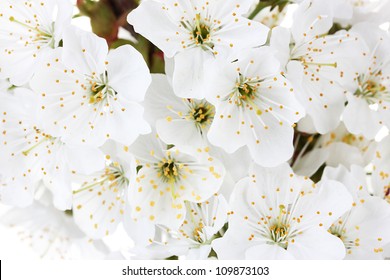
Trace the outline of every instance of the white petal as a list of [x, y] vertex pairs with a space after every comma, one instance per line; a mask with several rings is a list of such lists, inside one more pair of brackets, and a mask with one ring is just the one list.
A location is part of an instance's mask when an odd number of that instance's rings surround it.
[[[324, 134], [336, 128], [340, 121], [340, 117], [344, 108], [344, 89], [335, 83], [331, 84], [324, 81], [320, 83], [312, 80], [311, 71], [305, 71], [306, 75], [301, 75], [304, 71], [302, 65], [294, 61], [287, 64], [288, 77], [293, 83], [295, 88], [297, 88], [297, 99], [304, 107], [307, 113], [310, 117], [317, 131]], [[328, 117], [323, 118], [324, 114]]]
[[360, 150], [356, 147], [342, 143], [337, 143], [337, 142], [329, 145], [328, 149], [329, 151], [329, 156], [327, 160], [326, 161], [327, 165], [329, 165], [335, 167], [341, 164], [348, 167], [354, 164], [358, 165], [363, 166], [365, 165], [363, 156]]
[[189, 250], [186, 256], [186, 259], [191, 260], [206, 260], [211, 250], [211, 245], [202, 245], [198, 248], [194, 248]]
[[174, 58], [175, 65], [174, 67], [173, 80], [172, 80], [174, 92], [177, 96], [185, 98], [194, 98], [201, 99], [205, 97], [202, 88], [203, 85], [204, 67], [209, 61], [213, 59], [212, 54], [208, 53], [200, 48], [194, 48], [178, 53]]
[[317, 148], [319, 149], [314, 149], [297, 161], [295, 162], [293, 167], [295, 173], [302, 176], [306, 176], [310, 177], [324, 164], [327, 159], [329, 155], [329, 150], [324, 148]]
[[[94, 239], [99, 239], [114, 232], [118, 224], [122, 221], [126, 204], [125, 199], [125, 195], [120, 194], [123, 191], [114, 186], [111, 186], [111, 182], [107, 180], [101, 183], [98, 183], [102, 178], [98, 172], [95, 176], [88, 177], [87, 179], [81, 187], [90, 187], [88, 189], [79, 191], [73, 196], [73, 212], [75, 221], [82, 231], [88, 236]], [[93, 188], [89, 186], [96, 184]]]
[[98, 74], [104, 73], [106, 60], [108, 52], [108, 47], [105, 40], [92, 33], [81, 30], [74, 27], [69, 27], [64, 32], [63, 38], [64, 44], [62, 56], [62, 61], [68, 68], [84, 74], [90, 74], [94, 72]]
[[124, 228], [131, 238], [135, 242], [136, 246], [143, 246], [150, 245], [150, 240], [154, 239], [155, 231], [155, 225], [147, 219], [141, 219], [135, 220], [131, 218], [131, 211], [127, 206], [125, 212], [123, 219]]
[[230, 260], [245, 259], [245, 250], [252, 245], [244, 239], [245, 241], [241, 240], [235, 237], [240, 237], [240, 232], [235, 229], [231, 229], [229, 228], [222, 238], [215, 239], [211, 244], [212, 248], [214, 249], [217, 254], [219, 260]]
[[159, 135], [162, 140], [166, 143], [174, 144], [174, 145], [183, 150], [202, 148], [206, 147], [207, 143], [193, 121], [190, 121], [183, 119], [168, 120], [164, 119], [156, 121], [156, 128]]
[[20, 207], [25, 207], [31, 205], [33, 202], [36, 187], [36, 183], [30, 182], [30, 178], [19, 177], [16, 181], [12, 181], [12, 179], [7, 179], [0, 175], [0, 202], [9, 205]]
[[286, 250], [279, 246], [275, 244], [274, 245], [262, 244], [263, 245], [259, 245], [248, 248], [245, 253], [245, 259], [250, 260], [291, 260], [295, 259], [295, 256], [291, 254], [289, 250]]
[[[293, 143], [293, 128], [288, 123], [284, 123], [275, 118], [268, 113], [264, 114], [261, 116], [257, 116], [256, 113], [252, 113], [251, 122], [247, 119], [246, 123], [252, 124], [254, 127], [251, 132], [254, 134], [251, 137], [250, 141], [247, 141], [249, 150], [253, 159], [256, 163], [266, 167], [273, 167], [285, 162], [291, 158], [294, 150]], [[261, 121], [256, 120], [261, 118]]]
[[310, 260], [340, 260], [344, 258], [345, 254], [345, 249], [344, 245], [340, 239], [326, 231], [327, 230], [315, 229], [314, 228], [304, 232], [304, 233], [295, 237], [295, 243], [289, 243], [288, 251], [297, 259]]
[[69, 145], [69, 147], [66, 152], [68, 158], [70, 169], [82, 174], [86, 175], [90, 175], [92, 173], [103, 169], [105, 165], [103, 153], [99, 149], [90, 147], [78, 146], [73, 146]]
[[[219, 31], [215, 32], [215, 39], [219, 43], [215, 46], [215, 50], [222, 53], [226, 53], [229, 51], [235, 53], [247, 48], [257, 47], [262, 45], [266, 43], [268, 36], [269, 28], [262, 24], [258, 22], [246, 19], [247, 18], [240, 18], [229, 26], [225, 26]], [[252, 36], [252, 34], [257, 34], [257, 36]]]
[[352, 197], [354, 201], [358, 201], [359, 197], [369, 196], [366, 185], [366, 175], [364, 170], [362, 167], [354, 165], [352, 166], [350, 171], [344, 166], [341, 165], [336, 168], [334, 168], [327, 166], [324, 171], [322, 177], [327, 179], [341, 182], [345, 186], [346, 186]]
[[113, 89], [125, 98], [131, 101], [136, 101], [138, 102], [143, 100], [147, 89], [151, 83], [151, 79], [148, 67], [147, 66], [142, 55], [130, 45], [125, 45], [113, 50], [111, 50], [107, 58], [108, 66], [107, 64], [107, 69], [109, 84]]
[[333, 13], [332, 13], [328, 4], [321, 1], [306, 1], [300, 5], [294, 14], [294, 23], [291, 30], [295, 41], [298, 43], [300, 43], [307, 38], [312, 38], [318, 35], [327, 34], [329, 30], [332, 26], [332, 17]]
[[351, 209], [353, 201], [352, 197], [344, 185], [336, 181], [325, 179], [321, 182], [318, 193], [313, 195], [306, 195], [302, 197], [297, 212], [301, 212], [306, 217], [301, 224], [302, 228], [307, 224], [318, 226], [324, 229], [328, 229], [332, 223], [349, 210]]
[[173, 92], [172, 86], [170, 83], [170, 79], [168, 76], [161, 74], [152, 74], [152, 82], [146, 94], [143, 104], [145, 107], [145, 119], [151, 123], [152, 123], [160, 119], [164, 119], [174, 113], [167, 108], [171, 108], [175, 111], [184, 113], [187, 107], [185, 105], [187, 101], [177, 97]]
[[[215, 146], [223, 148], [227, 153], [232, 153], [247, 143], [247, 129], [241, 129], [245, 126], [241, 123], [245, 120], [245, 111], [240, 107], [238, 107], [234, 104], [230, 104], [227, 102], [222, 102], [216, 109], [215, 117], [207, 135], [209, 141]], [[227, 138], [230, 141], [226, 141]]]
[[[197, 165], [195, 160], [193, 166], [184, 169], [182, 179], [175, 184], [178, 193], [182, 199], [197, 203], [202, 202], [210, 198], [214, 194], [218, 192], [223, 182], [223, 179], [225, 175], [225, 169], [221, 162], [215, 158], [210, 156], [206, 161], [200, 161]], [[184, 186], [184, 189], [181, 187]]]
[[141, 134], [145, 134], [150, 133], [151, 130], [149, 125], [143, 118], [144, 108], [137, 103], [128, 101], [120, 97], [117, 102], [112, 103], [112, 109], [114, 112], [111, 116], [107, 116], [107, 120], [106, 127], [104, 123], [96, 123], [97, 128], [101, 124], [102, 130], [106, 130], [107, 134], [103, 133], [103, 135], [109, 135], [110, 138], [119, 142], [125, 145], [131, 145], [137, 138]]
[[129, 195], [129, 200], [132, 207], [131, 214], [132, 212], [132, 218], [138, 219], [143, 218], [147, 219], [152, 223], [165, 225], [167, 227], [173, 229], [178, 229], [184, 221], [186, 209], [182, 199], [180, 198], [175, 198], [172, 194], [174, 190], [165, 182], [158, 178], [153, 166], [148, 166], [144, 165], [139, 171], [137, 175], [137, 184], [132, 188], [130, 188]]
[[[359, 98], [350, 94], [348, 96], [348, 104], [346, 107], [342, 117], [346, 127], [351, 133], [356, 134], [362, 134], [369, 139], [374, 139], [377, 134], [381, 128], [379, 117], [378, 113], [370, 109], [369, 105], [363, 98]], [[358, 114], [355, 112], [359, 112]]]
[[168, 11], [161, 9], [163, 8], [163, 4], [156, 1], [145, 1], [128, 15], [127, 19], [130, 24], [134, 26], [135, 30], [161, 49], [168, 57], [173, 57], [179, 49], [182, 38], [180, 35], [176, 35], [176, 32], [182, 32], [169, 17]]
[[289, 29], [282, 27], [278, 26], [272, 29], [272, 31], [270, 41], [270, 46], [278, 51], [277, 52], [275, 56], [276, 56], [280, 62], [283, 69], [284, 69], [287, 64], [290, 57], [290, 47], [289, 47], [291, 40], [291, 33]]

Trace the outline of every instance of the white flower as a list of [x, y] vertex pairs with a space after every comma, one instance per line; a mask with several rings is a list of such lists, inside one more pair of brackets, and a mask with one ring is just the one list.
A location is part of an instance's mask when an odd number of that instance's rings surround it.
[[27, 83], [35, 72], [42, 66], [42, 61], [47, 55], [51, 53], [52, 49], [57, 47], [62, 39], [62, 33], [64, 28], [70, 24], [73, 8], [70, 1], [66, 0], [32, 0], [20, 1], [2, 0], [0, 4], [0, 77], [5, 78], [10, 78], [12, 84], [21, 86]]
[[362, 134], [368, 138], [373, 139], [384, 125], [390, 128], [390, 56], [388, 52], [390, 45], [390, 38], [389, 34], [381, 30], [373, 24], [364, 23], [356, 25], [351, 30], [362, 35], [369, 47], [369, 51], [362, 54], [356, 58], [366, 62], [366, 67], [359, 72], [353, 90], [347, 94], [348, 103], [343, 114], [343, 119], [348, 130], [356, 134]]
[[331, 224], [351, 207], [352, 199], [348, 192], [343, 185], [335, 181], [328, 180], [317, 186], [309, 179], [294, 175], [287, 163], [274, 168], [263, 168], [256, 165], [250, 173], [250, 177], [241, 180], [236, 186], [230, 202], [231, 210], [229, 217], [229, 228], [223, 237], [214, 241], [212, 245], [220, 259], [342, 259], [346, 253], [342, 241], [326, 231]]
[[272, 29], [271, 46], [279, 50], [278, 56], [282, 63], [282, 66], [286, 66], [288, 79], [292, 82], [297, 90], [297, 98], [306, 110], [308, 122], [312, 123], [319, 133], [324, 134], [336, 128], [340, 121], [340, 117], [344, 109], [345, 97], [344, 93], [347, 87], [353, 83], [356, 73], [361, 68], [360, 61], [355, 59], [364, 52], [365, 44], [354, 34], [342, 31], [333, 35], [327, 35], [333, 23], [332, 19], [333, 13], [331, 6], [325, 1], [312, 1], [308, 0], [301, 3], [294, 15], [294, 20], [291, 31], [280, 27]]
[[186, 213], [184, 201], [200, 203], [206, 200], [219, 190], [224, 178], [225, 170], [222, 164], [216, 159], [207, 153], [210, 148], [199, 149], [192, 153], [182, 152], [176, 147], [170, 148], [165, 144], [154, 134], [145, 136], [141, 136], [130, 148], [140, 168], [137, 174], [135, 187], [130, 188], [129, 197], [129, 201], [132, 208], [132, 214], [133, 218], [147, 218], [154, 223], [164, 225], [172, 229], [177, 229], [183, 223]]
[[214, 118], [215, 113], [214, 106], [204, 100], [180, 98], [173, 94], [173, 90], [166, 76], [164, 75], [154, 74], [152, 77], [152, 83], [145, 98], [145, 115], [150, 119], [151, 123], [156, 123], [156, 130], [160, 138], [166, 143], [172, 144], [184, 150], [202, 148], [208, 146], [207, 133]]
[[89, 176], [79, 176], [75, 182], [80, 186], [73, 193], [73, 208], [75, 221], [87, 236], [95, 239], [99, 239], [113, 233], [120, 222], [122, 222], [125, 215], [129, 215], [128, 194], [130, 186], [134, 187], [134, 183], [136, 175], [136, 167], [134, 159], [131, 155], [126, 154], [126, 160], [123, 155], [124, 151], [119, 149], [115, 144], [110, 142], [103, 147], [106, 154], [106, 166], [101, 170]]
[[47, 259], [104, 259], [110, 251], [102, 241], [92, 241], [83, 234], [75, 224], [70, 211], [64, 212], [57, 210], [51, 203], [52, 198], [45, 192], [42, 197], [27, 208], [13, 208], [0, 218], [1, 223], [15, 229], [21, 241], [33, 249], [40, 258]]
[[292, 144], [294, 131], [292, 125], [304, 116], [302, 108], [295, 98], [294, 90], [289, 82], [280, 74], [278, 62], [268, 46], [244, 51], [232, 62], [224, 60], [217, 60], [207, 68], [207, 76], [206, 99], [216, 107], [215, 116], [207, 136], [209, 140], [213, 145], [223, 148], [226, 152], [231, 153], [243, 146], [247, 145], [251, 155], [255, 162], [264, 166], [275, 166], [287, 160], [292, 156], [293, 150]]
[[203, 203], [196, 203], [184, 202], [187, 210], [185, 219], [179, 229], [171, 229], [160, 225], [156, 225], [156, 234], [154, 238], [150, 240], [150, 245], [143, 252], [151, 254], [158, 254], [160, 258], [174, 256], [183, 256], [187, 259], [207, 259], [211, 251], [211, 243], [216, 237], [215, 235], [219, 232], [227, 221], [228, 205], [223, 196], [216, 194]]
[[94, 146], [102, 146], [107, 139], [112, 139], [125, 144], [130, 144], [141, 134], [149, 133], [150, 129], [148, 124], [142, 118], [143, 108], [139, 103], [143, 99], [151, 80], [148, 68], [140, 53], [129, 45], [123, 46], [109, 52], [105, 40], [91, 33], [68, 27], [64, 34], [64, 48], [59, 48], [46, 60], [46, 64], [36, 73], [31, 82], [31, 87], [40, 97], [42, 113], [45, 119], [44, 128], [54, 136], [61, 136], [64, 142], [68, 143], [87, 144]]
[[129, 14], [128, 19], [129, 23], [133, 25], [136, 31], [148, 39], [163, 51], [166, 56], [170, 58], [174, 57], [173, 89], [178, 96], [189, 98], [205, 98], [202, 89], [203, 68], [207, 68], [209, 62], [218, 56], [225, 56], [245, 48], [259, 46], [265, 43], [268, 35], [268, 28], [257, 22], [242, 17], [249, 9], [253, 0], [212, 0], [208, 1], [200, 0], [170, 0], [166, 1], [156, 0], [147, 0], [141, 2], [140, 6]]
[[350, 172], [344, 167], [341, 166], [337, 168], [326, 168], [323, 175], [323, 178], [339, 181], [347, 187], [353, 198], [353, 208], [341, 217], [330, 227], [329, 232], [338, 237], [343, 241], [347, 252], [346, 259], [383, 259], [383, 247], [390, 242], [390, 204], [386, 203], [382, 198], [369, 195], [366, 185], [366, 175], [363, 169], [357, 166], [352, 166]]
[[390, 203], [390, 136], [388, 136], [380, 142], [375, 152], [375, 156], [373, 160], [373, 168], [374, 168], [372, 176], [372, 185], [374, 192], [374, 194], [385, 199]]
[[22, 207], [32, 203], [36, 185], [42, 178], [53, 193], [54, 205], [61, 209], [69, 209], [71, 205], [71, 173], [89, 174], [104, 167], [104, 158], [102, 153], [96, 148], [66, 144], [59, 137], [55, 137], [47, 133], [42, 127], [36, 95], [30, 90], [22, 88], [16, 88], [13, 94], [4, 95], [0, 104], [0, 111], [2, 122], [0, 127], [1, 131], [0, 138], [0, 151], [1, 155], [0, 162], [0, 174], [2, 174], [2, 185], [0, 189], [0, 200], [5, 203]]
[[[308, 152], [301, 157], [296, 158], [293, 167], [294, 171], [299, 175], [312, 176], [324, 163], [328, 166], [336, 167], [340, 164], [348, 168], [352, 165], [367, 166], [372, 160], [376, 146], [376, 142], [374, 140], [370, 140], [361, 135], [356, 135], [348, 132], [343, 122], [337, 128], [329, 133], [320, 136], [316, 141], [312, 149]], [[309, 144], [314, 140], [309, 137], [308, 144]]]

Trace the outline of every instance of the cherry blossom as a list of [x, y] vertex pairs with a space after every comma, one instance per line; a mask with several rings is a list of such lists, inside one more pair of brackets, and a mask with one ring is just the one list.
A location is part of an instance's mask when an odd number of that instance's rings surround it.
[[63, 37], [63, 32], [66, 27], [70, 25], [73, 9], [70, 1], [56, 0], [36, 0], [18, 1], [3, 0], [0, 5], [0, 78], [9, 78], [12, 84], [20, 86], [26, 84], [37, 70], [43, 65], [43, 60], [52, 52], [54, 48], [58, 47]]
[[[44, 127], [52, 136], [61, 136], [64, 141], [79, 144], [87, 144], [93, 146], [101, 146], [110, 138], [125, 144], [131, 144], [139, 135], [150, 132], [149, 126], [143, 119], [143, 107], [139, 104], [143, 99], [151, 80], [148, 68], [140, 53], [130, 46], [123, 46], [109, 52], [105, 41], [93, 34], [73, 28], [68, 28], [64, 35], [64, 48], [57, 49], [45, 60], [45, 64], [35, 75], [30, 83], [33, 90], [39, 95], [43, 118], [49, 120], [44, 123]], [[129, 59], [129, 63], [124, 63], [124, 58]]]
[[128, 17], [129, 23], [133, 25], [136, 31], [147, 38], [162, 50], [167, 57], [174, 58], [173, 88], [176, 95], [187, 98], [204, 98], [202, 87], [203, 72], [206, 65], [216, 57], [229, 55], [230, 53], [239, 51], [245, 48], [263, 45], [267, 41], [268, 28], [258, 22], [249, 20], [243, 16], [249, 9], [253, 1], [249, 0], [240, 1], [232, 0], [213, 0], [209, 1], [199, 0], [171, 0], [167, 1], [155, 0], [142, 1], [139, 7], [131, 12]]

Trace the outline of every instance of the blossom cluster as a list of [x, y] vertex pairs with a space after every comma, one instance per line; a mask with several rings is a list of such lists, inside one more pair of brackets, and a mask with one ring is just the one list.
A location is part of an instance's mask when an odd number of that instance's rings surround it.
[[[1, 223], [18, 229], [20, 235], [40, 256], [46, 258], [149, 259], [382, 259], [390, 257], [390, 136], [386, 136], [390, 127], [390, 67], [389, 0], [347, 0], [260, 1], [248, 0], [144, 0], [128, 13], [127, 20], [138, 35], [129, 43], [116, 45], [73, 24], [73, 4], [67, 0], [1, 0], [0, 6], [0, 203], [11, 206], [11, 210], [0, 218]], [[151, 74], [149, 62], [137, 48], [143, 39], [147, 41], [163, 57], [165, 72]], [[110, 250], [110, 241], [121, 230], [133, 244], [124, 238], [121, 251]]]

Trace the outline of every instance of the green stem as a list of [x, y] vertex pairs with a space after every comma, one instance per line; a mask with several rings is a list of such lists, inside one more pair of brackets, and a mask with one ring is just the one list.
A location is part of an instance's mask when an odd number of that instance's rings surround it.
[[84, 16], [82, 13], [78, 13], [78, 14], [73, 15], [72, 19], [74, 19]]

